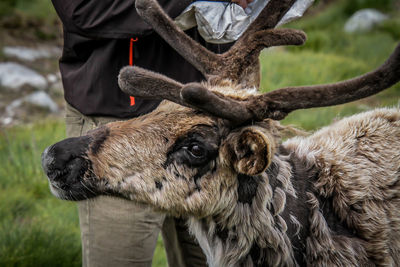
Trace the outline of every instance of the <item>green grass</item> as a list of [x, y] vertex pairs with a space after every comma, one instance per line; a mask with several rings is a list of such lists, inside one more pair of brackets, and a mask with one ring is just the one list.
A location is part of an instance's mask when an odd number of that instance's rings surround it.
[[41, 169], [41, 152], [49, 145], [65, 137], [65, 130], [62, 122], [52, 121], [21, 127], [14, 128], [0, 131], [0, 160], [2, 164], [0, 172], [0, 266], [81, 266], [81, 251], [79, 235], [78, 221], [75, 203], [61, 201], [53, 197], [48, 190], [47, 180]]
[[[63, 121], [52, 121], [17, 127], [0, 131], [0, 160], [2, 164], [0, 170], [0, 266], [4, 267], [13, 266], [81, 266], [81, 248], [76, 203], [58, 200], [49, 192], [47, 180], [41, 169], [41, 153], [48, 146], [60, 140], [65, 138], [65, 127]], [[167, 266], [163, 244], [160, 237], [157, 244], [153, 266]]]
[[[309, 50], [305, 49], [300, 51], [274, 50], [265, 52], [261, 55], [262, 63], [262, 91], [268, 91], [289, 86], [294, 86], [320, 84], [334, 82], [350, 78], [372, 70], [376, 64], [369, 61], [379, 61], [371, 58], [365, 60], [333, 54], [329, 52], [321, 52], [315, 53]], [[400, 85], [397, 85], [379, 94], [360, 101], [333, 107], [296, 111], [290, 114], [283, 122], [286, 124], [292, 124], [307, 130], [314, 130], [330, 123], [335, 119], [376, 107], [383, 106], [394, 106], [399, 104], [400, 90]], [[392, 50], [391, 48], [386, 48], [386, 56], [388, 56]], [[383, 57], [380, 61], [382, 63]]]
[[2, 0], [0, 3], [0, 18], [16, 16], [24, 20], [33, 20], [37, 23], [52, 23], [57, 17], [56, 13], [54, 9], [49, 0]]
[[[0, 130], [0, 266], [81, 266], [81, 249], [76, 204], [58, 200], [50, 194], [46, 179], [41, 169], [40, 156], [45, 147], [64, 138], [64, 126], [62, 121], [52, 121]], [[262, 68], [262, 90], [267, 91], [289, 86], [316, 84], [333, 82], [353, 77], [371, 70], [382, 63], [392, 51], [400, 38], [399, 29], [399, 14], [395, 14], [391, 20], [371, 33], [347, 35], [341, 31], [347, 17], [345, 2], [341, 2], [316, 15], [287, 26], [304, 29], [309, 37], [307, 43], [303, 47], [285, 48], [278, 48], [263, 52], [261, 56]], [[293, 124], [308, 130], [314, 130], [328, 124], [338, 118], [380, 106], [391, 106], [399, 104], [400, 84], [377, 95], [361, 101], [333, 107], [307, 110], [293, 112], [284, 120], [284, 124]], [[167, 266], [161, 239], [159, 239], [152, 266]], [[20, 10], [30, 9], [21, 5]]]
[[[346, 11], [348, 7], [348, 1], [339, 1], [324, 11], [313, 16], [298, 21], [286, 26], [304, 30], [308, 37], [306, 44], [300, 47], [276, 48], [264, 51], [261, 56], [262, 66], [261, 70], [262, 78], [261, 87], [264, 92], [284, 87], [330, 83], [348, 79], [372, 70], [384, 62], [393, 51], [400, 39], [399, 29], [395, 26], [399, 24], [399, 12], [392, 14], [390, 19], [385, 24], [369, 33], [359, 34], [347, 34], [342, 30], [347, 19]], [[314, 130], [330, 123], [336, 119], [375, 107], [386, 106], [399, 106], [400, 90], [399, 84], [379, 94], [360, 101], [333, 107], [296, 111], [289, 115], [282, 123], [292, 124], [307, 130]]]
[[[26, 126], [21, 126], [8, 129], [0, 129], [0, 162], [2, 162], [0, 170], [0, 266], [4, 267], [19, 266], [81, 266], [81, 250], [79, 225], [76, 203], [56, 199], [49, 191], [47, 179], [41, 168], [41, 153], [48, 146], [60, 140], [65, 138], [65, 127], [63, 121], [49, 121]], [[157, 244], [153, 266], [167, 266], [163, 244], [160, 237]]]

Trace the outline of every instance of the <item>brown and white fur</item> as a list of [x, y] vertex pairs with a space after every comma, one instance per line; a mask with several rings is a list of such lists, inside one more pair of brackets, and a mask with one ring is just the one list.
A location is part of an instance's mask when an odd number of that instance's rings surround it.
[[251, 88], [257, 88], [258, 53], [264, 45], [299, 44], [305, 42], [305, 34], [299, 31], [273, 28], [295, 0], [271, 0], [247, 33], [225, 55], [212, 55], [187, 38], [163, 13], [156, 0], [135, 0], [138, 11], [160, 34], [208, 78], [207, 83], [183, 85], [164, 76], [135, 67], [122, 69], [119, 80], [122, 91], [138, 97], [153, 97], [166, 99], [151, 113], [128, 121], [111, 123], [90, 132], [86, 136], [66, 139], [47, 148], [42, 155], [43, 168], [48, 177], [52, 193], [60, 199], [81, 200], [103, 194], [121, 197], [149, 205], [159, 211], [187, 218], [190, 230], [195, 235], [206, 255], [210, 266], [394, 266], [400, 262], [400, 110], [396, 108], [375, 110], [341, 120], [307, 137], [296, 137], [281, 143], [281, 135], [288, 129], [277, 122], [292, 110], [345, 103], [377, 93], [398, 82], [400, 78], [400, 45], [384, 64], [375, 71], [351, 80], [331, 85], [285, 88], [261, 95]]
[[[76, 200], [103, 194], [119, 196], [150, 205], [158, 210], [178, 216], [188, 217], [189, 226], [206, 254], [210, 266], [358, 266], [392, 266], [397, 262], [400, 249], [400, 217], [398, 213], [400, 202], [400, 109], [380, 109], [344, 119], [307, 137], [296, 137], [279, 144], [279, 132], [285, 128], [274, 121], [268, 120], [233, 130], [222, 120], [165, 100], [156, 110], [149, 114], [126, 122], [111, 123], [90, 133], [85, 137], [65, 140], [47, 149], [43, 156], [44, 167], [49, 177], [52, 192], [61, 199]], [[191, 156], [190, 147], [194, 145], [199, 146], [207, 156], [203, 158]], [[63, 173], [59, 175], [55, 166], [63, 166]], [[77, 157], [72, 159], [68, 151], [76, 151]]]

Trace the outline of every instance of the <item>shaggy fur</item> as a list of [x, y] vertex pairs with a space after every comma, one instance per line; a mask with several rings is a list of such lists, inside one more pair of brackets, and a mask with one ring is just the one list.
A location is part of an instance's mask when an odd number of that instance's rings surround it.
[[[399, 242], [399, 217], [396, 211], [399, 209], [400, 150], [400, 111], [396, 109], [382, 109], [350, 117], [320, 131], [309, 137], [291, 139], [284, 143], [281, 149], [287, 156], [276, 154], [272, 165], [280, 174], [272, 174], [271, 166], [258, 182], [258, 188], [251, 205], [238, 202], [229, 214], [219, 215], [200, 220], [190, 219], [190, 226], [214, 266], [294, 266], [295, 264], [315, 266], [393, 266], [398, 262]], [[217, 237], [218, 225], [228, 227], [225, 240]], [[388, 150], [391, 156], [387, 161]], [[288, 232], [288, 228], [295, 229]]]
[[[398, 109], [382, 109], [358, 115], [345, 120], [340, 121], [329, 127], [321, 130], [308, 139], [296, 138], [285, 143], [286, 147], [294, 150], [300, 158], [316, 165], [320, 171], [319, 179], [313, 185], [321, 198], [334, 202], [333, 211], [340, 221], [344, 223], [346, 227], [355, 233], [353, 237], [362, 240], [348, 240], [341, 238], [340, 242], [344, 242], [346, 246], [359, 243], [357, 247], [349, 247], [354, 251], [359, 251], [361, 247], [371, 260], [378, 266], [393, 266], [399, 262], [400, 239], [399, 233], [400, 229], [398, 211], [399, 207], [400, 177], [400, 114]], [[312, 221], [320, 228], [324, 228], [324, 221], [318, 222], [317, 212]], [[311, 200], [316, 211], [319, 209], [315, 198]], [[354, 259], [353, 266], [361, 265]]]
[[[85, 186], [100, 194], [110, 194], [120, 196], [151, 205], [156, 209], [179, 216], [187, 216], [190, 228], [206, 254], [210, 266], [366, 266], [393, 266], [398, 260], [400, 249], [400, 217], [397, 211], [400, 204], [399, 192], [400, 144], [400, 109], [381, 109], [350, 117], [325, 128], [308, 137], [295, 137], [279, 145], [279, 133], [285, 128], [271, 120], [231, 131], [223, 121], [169, 102], [164, 102], [152, 113], [130, 121], [113, 123], [90, 133], [89, 139], [93, 145], [89, 145], [86, 157], [91, 167], [81, 179]], [[190, 149], [198, 153], [199, 149], [193, 149], [193, 144], [201, 147], [207, 153], [207, 158], [189, 156]], [[61, 196], [60, 189], [54, 189], [57, 196]]]
[[59, 198], [73, 200], [83, 199], [102, 194], [114, 195], [147, 204], [160, 211], [188, 218], [189, 229], [195, 235], [206, 255], [209, 266], [393, 266], [400, 261], [400, 109], [379, 109], [344, 119], [307, 137], [295, 137], [281, 144], [281, 135], [288, 129], [272, 119], [280, 119], [294, 109], [341, 103], [364, 97], [389, 87], [400, 79], [400, 45], [382, 67], [375, 71], [357, 78], [332, 85], [286, 88], [262, 95], [257, 92], [259, 69], [257, 57], [261, 47], [282, 44], [301, 44], [305, 39], [304, 33], [293, 30], [271, 30], [296, 0], [271, 0], [260, 16], [231, 50], [221, 56], [210, 53], [175, 27], [170, 19], [164, 14], [155, 0], [135, 0], [138, 11], [169, 43], [208, 78], [207, 83], [183, 85], [162, 75], [134, 67], [122, 69], [119, 79], [120, 88], [131, 95], [166, 99], [152, 113], [127, 121], [110, 123], [81, 137], [64, 140], [45, 150], [42, 157], [42, 165], [49, 178], [51, 191]]

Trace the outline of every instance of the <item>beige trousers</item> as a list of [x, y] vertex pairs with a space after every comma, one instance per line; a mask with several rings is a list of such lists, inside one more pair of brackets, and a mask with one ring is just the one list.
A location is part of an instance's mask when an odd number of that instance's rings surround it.
[[[161, 230], [169, 266], [173, 267], [194, 266], [206, 266], [206, 259], [201, 249], [193, 237], [189, 235], [184, 219], [173, 218], [153, 211], [148, 207], [140, 205], [128, 200], [106, 196], [100, 196], [93, 199], [85, 200], [78, 203], [82, 245], [82, 263], [84, 267], [117, 267], [121, 266], [144, 267], [151, 266], [154, 252], [158, 236]], [[66, 112], [66, 131], [68, 137], [80, 136], [90, 130], [117, 119], [106, 117], [92, 117], [85, 116], [71, 106], [67, 105]]]

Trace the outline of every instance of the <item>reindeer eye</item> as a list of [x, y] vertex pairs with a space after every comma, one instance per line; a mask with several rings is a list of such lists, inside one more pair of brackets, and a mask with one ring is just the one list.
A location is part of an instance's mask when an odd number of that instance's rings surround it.
[[213, 127], [201, 125], [194, 127], [192, 131], [182, 136], [176, 140], [175, 144], [171, 147], [167, 153], [167, 159], [164, 165], [167, 166], [174, 162], [177, 164], [183, 164], [192, 168], [196, 168], [205, 167], [208, 163], [216, 158], [218, 154], [218, 150], [219, 138], [218, 131]]
[[188, 147], [189, 154], [190, 153], [193, 157], [198, 158], [202, 158], [204, 157], [206, 153], [205, 149], [200, 146], [197, 144], [193, 144]]

